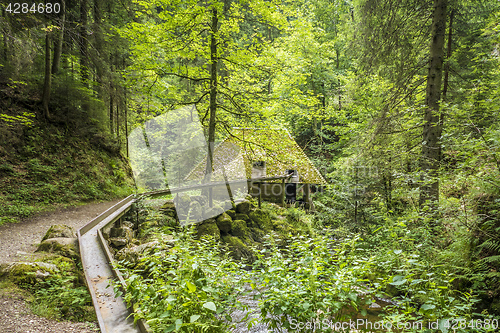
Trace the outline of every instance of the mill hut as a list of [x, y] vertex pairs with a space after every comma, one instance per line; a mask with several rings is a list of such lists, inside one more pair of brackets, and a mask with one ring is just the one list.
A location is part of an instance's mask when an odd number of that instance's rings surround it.
[[[222, 187], [214, 191], [230, 191], [230, 195], [241, 194], [249, 194], [262, 200], [283, 204], [288, 203], [301, 202], [308, 208], [312, 208], [312, 202], [310, 198], [312, 184], [315, 188], [326, 183], [324, 178], [286, 129], [252, 128], [234, 128], [231, 134], [215, 147], [213, 154], [211, 181], [226, 181], [231, 187]], [[195, 181], [200, 181], [205, 178], [205, 174], [207, 167], [207, 155], [191, 171], [184, 180]]]

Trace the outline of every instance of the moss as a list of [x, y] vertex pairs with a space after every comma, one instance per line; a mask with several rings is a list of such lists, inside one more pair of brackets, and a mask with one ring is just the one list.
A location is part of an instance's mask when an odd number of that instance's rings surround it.
[[4, 277], [7, 276], [9, 280], [19, 286], [29, 287], [35, 285], [38, 281], [36, 276], [37, 272], [44, 274], [54, 274], [55, 270], [57, 266], [41, 262], [37, 263], [23, 262], [16, 262], [18, 263], [13, 263], [4, 268], [1, 273]]
[[268, 214], [262, 210], [260, 209], [255, 209], [255, 210], [249, 213], [249, 215], [250, 219], [254, 222], [255, 226], [261, 229], [267, 231], [271, 231], [272, 227], [271, 221]]
[[66, 257], [71, 258], [79, 258], [78, 241], [76, 238], [50, 238], [52, 239], [47, 239], [42, 242], [39, 246], [36, 251], [39, 252], [46, 252], [59, 254]]
[[236, 214], [235, 210], [231, 210], [233, 209], [226, 211], [227, 214], [233, 219], [234, 219]]
[[240, 238], [229, 235], [225, 235], [227, 236], [222, 236], [222, 241], [227, 244], [230, 251], [232, 257], [237, 260], [246, 259], [252, 260], [254, 257], [254, 255], [250, 248], [245, 245], [243, 241]]
[[250, 236], [253, 241], [260, 243], [262, 243], [265, 235], [265, 233], [261, 230], [257, 228], [250, 228]]
[[197, 226], [197, 232], [198, 238], [201, 238], [206, 235], [213, 236], [216, 240], [220, 240], [220, 231], [216, 223], [212, 221], [210, 222], [206, 222]]
[[75, 233], [74, 229], [66, 225], [52, 225], [47, 232], [43, 238], [42, 241], [52, 238], [72, 238], [76, 237], [76, 233]]
[[236, 213], [234, 218], [232, 219], [235, 220], [243, 220], [247, 222], [251, 221], [250, 220], [249, 216], [246, 214], [240, 213]]
[[237, 212], [242, 214], [246, 214], [250, 211], [251, 207], [251, 203], [250, 202], [245, 200], [241, 202], [236, 205], [236, 210]]
[[247, 238], [249, 235], [249, 231], [246, 222], [243, 220], [234, 220], [231, 227], [232, 231], [231, 230], [232, 235], [242, 238]]
[[233, 222], [231, 218], [228, 214], [224, 213], [218, 217], [217, 218], [216, 222], [218, 227], [219, 227], [220, 231], [226, 234], [230, 232], [232, 227], [232, 222]]

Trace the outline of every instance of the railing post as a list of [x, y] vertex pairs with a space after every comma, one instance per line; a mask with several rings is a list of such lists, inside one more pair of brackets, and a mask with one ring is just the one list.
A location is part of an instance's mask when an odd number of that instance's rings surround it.
[[283, 179], [282, 182], [280, 197], [280, 199], [282, 207], [285, 207], [285, 188], [286, 186], [285, 179]]
[[259, 191], [258, 204], [259, 210], [261, 207], [262, 195], [261, 186], [261, 182], [258, 182], [259, 187]]

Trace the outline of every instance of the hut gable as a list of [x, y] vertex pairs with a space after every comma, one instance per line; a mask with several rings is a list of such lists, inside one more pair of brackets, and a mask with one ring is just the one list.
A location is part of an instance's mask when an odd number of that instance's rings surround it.
[[[287, 169], [294, 169], [298, 171], [301, 183], [318, 184], [326, 184], [325, 180], [320, 173], [291, 136], [286, 129], [235, 128], [230, 136], [225, 139], [214, 149], [213, 164], [213, 181], [224, 180], [223, 171], [229, 180], [241, 179], [249, 179], [252, 175], [252, 166], [255, 162], [264, 161], [266, 165], [266, 177], [272, 177], [283, 176]], [[200, 180], [204, 177], [207, 160], [207, 155], [186, 177], [186, 180]]]

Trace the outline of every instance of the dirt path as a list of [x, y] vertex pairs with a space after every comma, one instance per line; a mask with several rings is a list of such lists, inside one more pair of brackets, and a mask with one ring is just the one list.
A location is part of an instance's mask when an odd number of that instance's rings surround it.
[[15, 224], [7, 224], [0, 227], [0, 263], [12, 262], [18, 260], [22, 260], [24, 253], [30, 253], [36, 250], [36, 246], [41, 240], [51, 225], [58, 224], [65, 224], [72, 227], [77, 230], [104, 211], [119, 201], [119, 199], [111, 202], [95, 203], [82, 206], [56, 210], [48, 213], [44, 213]]
[[[34, 251], [50, 226], [54, 224], [65, 224], [77, 230], [120, 200], [110, 202], [89, 204], [88, 205], [64, 209], [59, 209], [53, 212], [44, 213], [16, 224], [9, 224], [0, 226], [0, 263], [4, 263], [23, 260], [26, 255]], [[82, 333], [96, 333], [95, 329], [85, 323], [60, 322], [40, 317], [32, 314], [25, 303], [24, 296], [0, 290], [0, 332], [5, 333], [63, 333], [67, 332]]]

